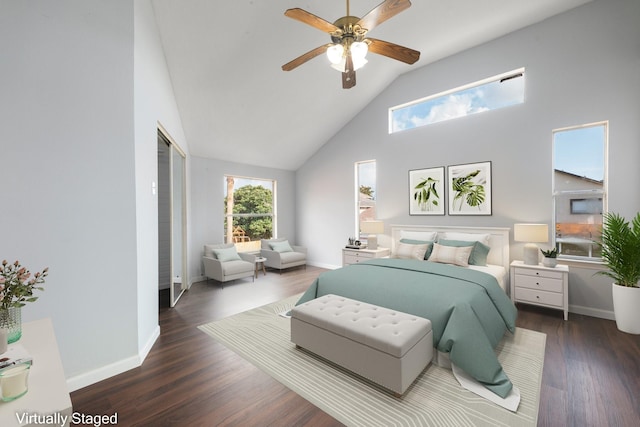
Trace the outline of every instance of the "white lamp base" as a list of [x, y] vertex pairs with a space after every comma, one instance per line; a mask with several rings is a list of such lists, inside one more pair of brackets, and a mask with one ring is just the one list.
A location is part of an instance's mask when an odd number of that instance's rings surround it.
[[377, 237], [377, 235], [376, 235], [371, 234], [367, 236], [367, 248], [370, 249], [374, 249], [374, 250], [378, 248]]
[[539, 249], [537, 245], [533, 243], [528, 243], [524, 245], [523, 260], [524, 264], [529, 265], [539, 265]]

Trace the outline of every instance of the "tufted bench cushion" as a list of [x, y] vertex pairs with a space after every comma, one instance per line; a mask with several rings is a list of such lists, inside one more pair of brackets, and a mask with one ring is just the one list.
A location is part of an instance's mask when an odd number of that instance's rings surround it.
[[431, 322], [427, 319], [335, 295], [326, 295], [292, 308], [291, 317], [291, 340], [298, 346], [310, 351], [373, 381], [393, 391], [397, 394], [402, 394], [431, 361], [433, 353]]

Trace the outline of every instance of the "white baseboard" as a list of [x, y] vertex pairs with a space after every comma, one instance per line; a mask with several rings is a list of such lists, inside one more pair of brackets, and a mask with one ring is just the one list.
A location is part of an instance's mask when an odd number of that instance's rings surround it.
[[149, 353], [154, 343], [160, 335], [160, 328], [158, 325], [143, 347], [139, 351], [138, 355], [129, 357], [96, 369], [67, 379], [67, 386], [70, 392], [86, 387], [114, 376], [135, 368], [141, 366], [143, 362]]
[[582, 306], [570, 305], [569, 308], [569, 312], [572, 313], [610, 320], [615, 320], [615, 315], [613, 311], [605, 310], [594, 308]]
[[331, 264], [320, 263], [314, 262], [308, 262], [307, 264], [311, 266], [328, 269], [333, 270], [340, 268], [342, 267], [340, 266], [339, 266]]
[[148, 355], [157, 339], [159, 338], [160, 334], [160, 327], [158, 324], [149, 338], [146, 343], [139, 351], [139, 355], [141, 363], [142, 364]]

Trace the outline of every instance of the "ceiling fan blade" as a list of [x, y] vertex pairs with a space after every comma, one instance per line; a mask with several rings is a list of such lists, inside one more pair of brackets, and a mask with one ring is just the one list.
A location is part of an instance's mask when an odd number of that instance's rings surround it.
[[358, 21], [357, 25], [369, 31], [394, 16], [403, 11], [411, 6], [411, 2], [408, 0], [386, 0], [369, 12], [362, 18]]
[[368, 51], [391, 58], [409, 64], [413, 64], [419, 60], [420, 52], [409, 48], [392, 43], [372, 38], [364, 39], [369, 43]]
[[298, 57], [293, 60], [282, 66], [282, 71], [290, 71], [301, 65], [306, 62], [324, 53], [332, 44], [327, 44], [316, 48]]
[[354, 69], [352, 60], [351, 55], [347, 55], [346, 58], [345, 72], [342, 73], [342, 83], [343, 89], [350, 89], [356, 85], [356, 74]]
[[285, 16], [289, 17], [309, 25], [322, 31], [330, 33], [340, 29], [328, 21], [327, 21], [311, 13], [299, 8], [293, 8], [285, 11]]

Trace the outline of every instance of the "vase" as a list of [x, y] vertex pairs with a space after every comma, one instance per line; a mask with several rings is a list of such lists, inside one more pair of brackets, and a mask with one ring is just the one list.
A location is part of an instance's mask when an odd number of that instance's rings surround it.
[[0, 328], [7, 330], [8, 342], [9, 344], [18, 341], [21, 337], [22, 333], [21, 326], [21, 307], [11, 307], [7, 309], [0, 309]]
[[556, 258], [544, 257], [542, 261], [544, 266], [551, 268], [552, 268], [556, 267], [557, 263], [557, 259]]
[[636, 287], [631, 287], [621, 286], [614, 283], [612, 286], [612, 293], [615, 318], [618, 329], [623, 332], [636, 335], [640, 334], [640, 313], [637, 308], [640, 304], [640, 288]]

